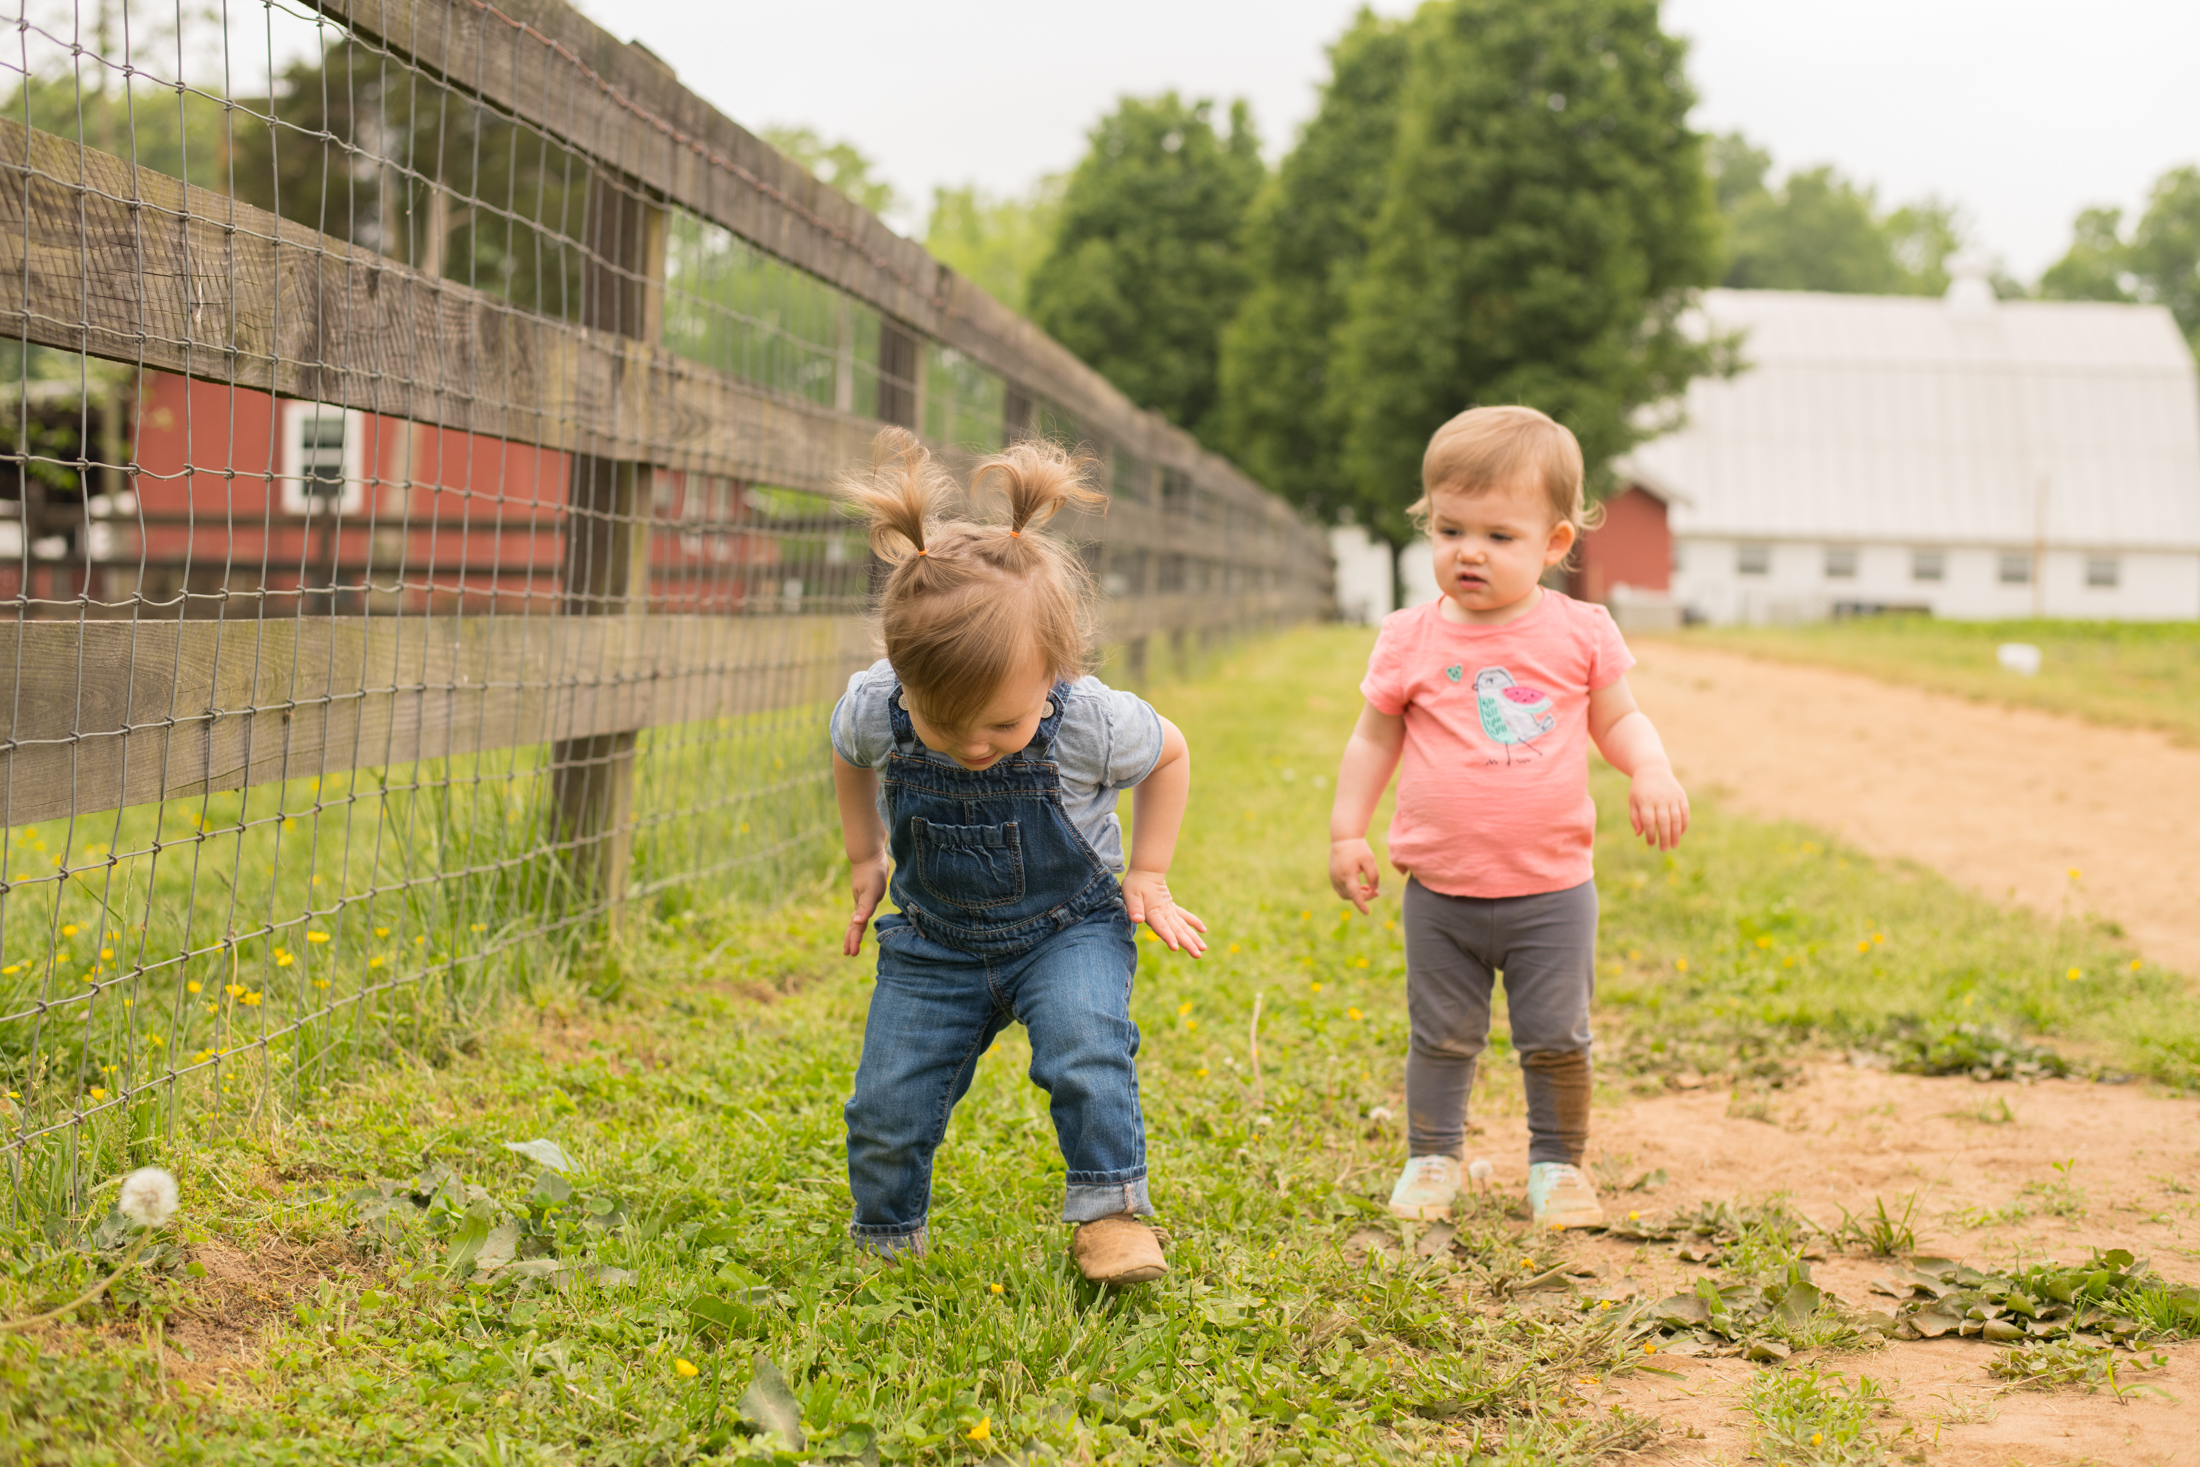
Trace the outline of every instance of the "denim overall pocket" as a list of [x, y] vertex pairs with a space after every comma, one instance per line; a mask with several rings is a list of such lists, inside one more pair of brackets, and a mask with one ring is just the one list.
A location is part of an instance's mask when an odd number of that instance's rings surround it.
[[929, 894], [942, 903], [967, 910], [981, 910], [1020, 902], [1026, 894], [1024, 863], [1018, 821], [995, 825], [946, 825], [915, 817], [911, 822], [917, 880]]

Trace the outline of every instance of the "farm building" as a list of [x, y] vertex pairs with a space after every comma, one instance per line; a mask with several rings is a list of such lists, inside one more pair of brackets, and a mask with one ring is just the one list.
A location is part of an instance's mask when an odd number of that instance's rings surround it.
[[1740, 334], [1743, 370], [1692, 384], [1681, 427], [1638, 448], [1618, 465], [1625, 486], [1583, 548], [1575, 588], [1637, 624], [1680, 616], [1714, 622], [1777, 622], [1910, 609], [1964, 620], [2025, 616], [2177, 620], [2200, 616], [2200, 393], [2192, 355], [2166, 310], [2150, 306], [1996, 300], [1982, 278], [1962, 277], [1942, 299], [1767, 291], [1707, 291], [1701, 308], [1711, 331]]

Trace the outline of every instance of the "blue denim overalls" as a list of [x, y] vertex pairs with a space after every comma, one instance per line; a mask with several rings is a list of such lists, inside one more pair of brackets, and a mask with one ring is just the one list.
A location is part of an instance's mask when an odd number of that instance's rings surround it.
[[934, 1153], [982, 1055], [1011, 1020], [1026, 1024], [1032, 1048], [1031, 1079], [1047, 1093], [1067, 1171], [1064, 1219], [1081, 1222], [1122, 1212], [1150, 1213], [1135, 1063], [1139, 1037], [1128, 1011], [1137, 947], [1116, 879], [1067, 816], [1051, 751], [1071, 689], [1058, 683], [1032, 740], [1023, 750], [977, 772], [926, 755], [896, 689], [888, 704], [895, 745], [881, 783], [889, 818], [893, 900], [901, 912], [877, 918], [878, 969], [853, 1096], [845, 1108], [855, 1238], [878, 1251], [923, 1250]]

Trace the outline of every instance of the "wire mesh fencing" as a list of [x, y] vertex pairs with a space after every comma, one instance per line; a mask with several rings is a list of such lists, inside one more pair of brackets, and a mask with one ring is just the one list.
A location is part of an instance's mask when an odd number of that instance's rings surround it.
[[72, 1206], [90, 1182], [195, 1136], [302, 1107], [353, 1058], [417, 1048], [627, 903], [769, 893], [789, 867], [824, 860], [832, 821], [823, 713], [851, 668], [868, 661], [869, 556], [832, 492], [884, 423], [909, 427], [952, 456], [1044, 432], [1093, 452], [1112, 486], [1112, 512], [1071, 526], [1108, 595], [1108, 635], [1135, 678], [1149, 651], [1322, 613], [1330, 587], [1325, 543], [1268, 494], [1117, 393], [1053, 342], [680, 87], [668, 67], [554, 0], [179, 4], [19, 2], [0, 80], [0, 661], [0, 1145], [18, 1210]]

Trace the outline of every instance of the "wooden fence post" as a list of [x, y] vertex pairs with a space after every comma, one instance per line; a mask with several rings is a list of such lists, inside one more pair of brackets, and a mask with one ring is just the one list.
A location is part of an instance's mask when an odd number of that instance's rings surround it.
[[[620, 617], [627, 621], [627, 636], [604, 639], [606, 648], [638, 647], [649, 594], [652, 464], [576, 453], [572, 459], [564, 559], [564, 613], [569, 616]], [[665, 208], [625, 180], [598, 167], [588, 186], [580, 318], [582, 326], [651, 342], [660, 336], [667, 246]], [[602, 903], [615, 925], [624, 899], [632, 851], [635, 729], [556, 741], [552, 749], [559, 838], [581, 899]]]

